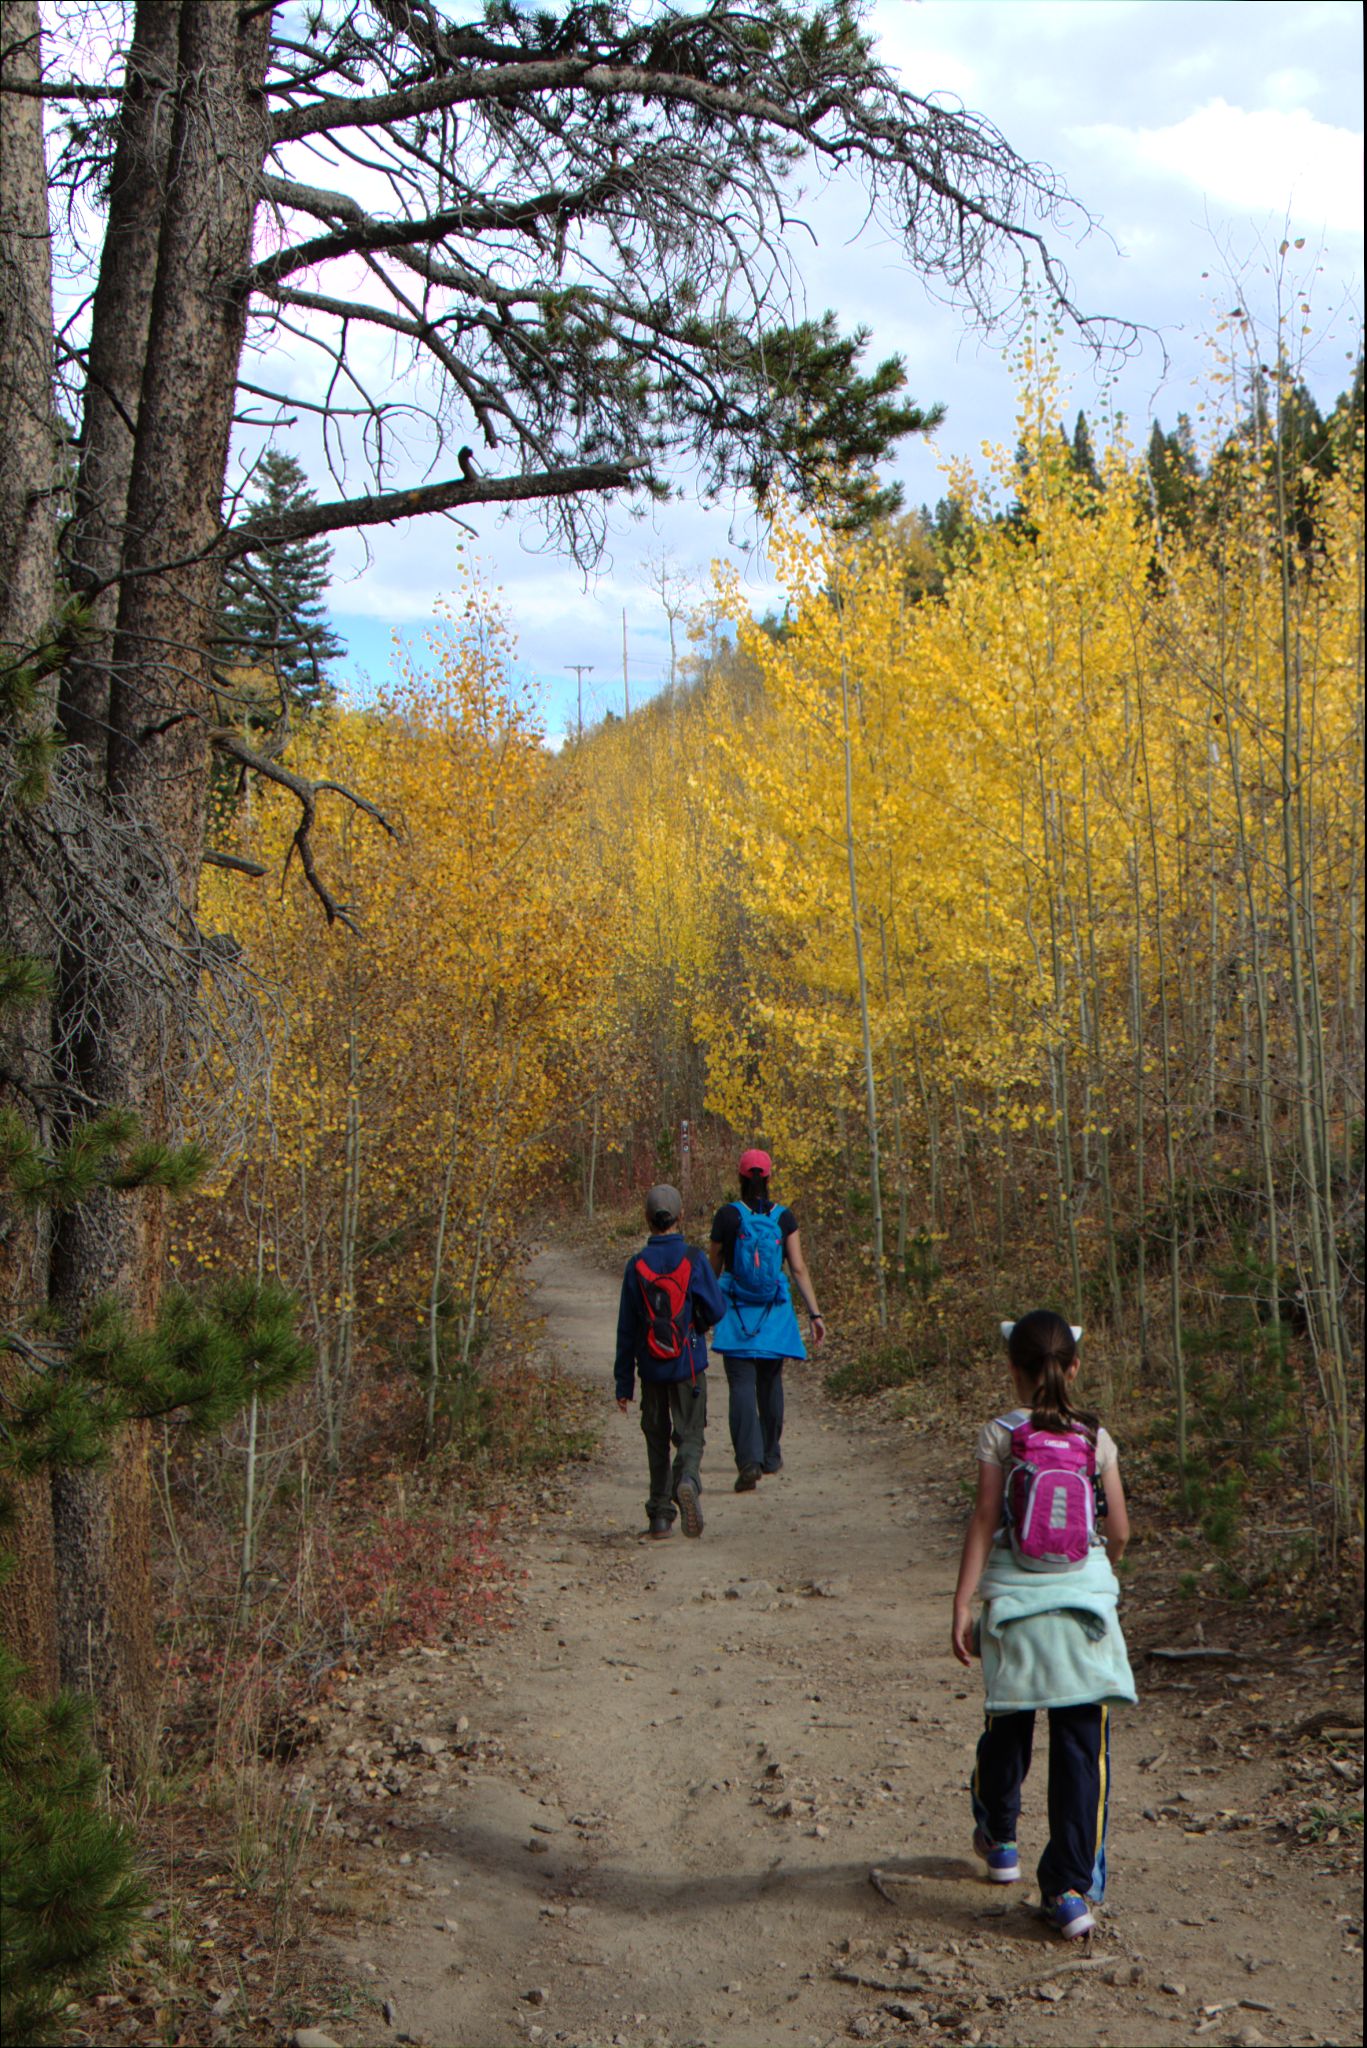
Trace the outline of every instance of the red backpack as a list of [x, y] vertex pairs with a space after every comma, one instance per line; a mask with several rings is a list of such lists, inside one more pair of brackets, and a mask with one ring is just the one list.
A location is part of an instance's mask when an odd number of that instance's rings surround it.
[[689, 1304], [689, 1292], [693, 1267], [691, 1258], [685, 1255], [674, 1269], [662, 1273], [655, 1270], [642, 1255], [633, 1264], [641, 1286], [645, 1307], [647, 1348], [651, 1355], [663, 1361], [675, 1361], [682, 1356], [692, 1336], [692, 1313]]

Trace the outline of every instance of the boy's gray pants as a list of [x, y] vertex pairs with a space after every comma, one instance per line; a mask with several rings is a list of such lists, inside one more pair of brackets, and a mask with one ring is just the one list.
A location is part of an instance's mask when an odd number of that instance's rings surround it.
[[[674, 1520], [678, 1485], [686, 1475], [701, 1487], [700, 1470], [706, 1423], [706, 1374], [701, 1372], [695, 1380], [641, 1383], [641, 1427], [647, 1443], [650, 1493], [645, 1507], [648, 1520], [660, 1516]], [[671, 1466], [671, 1445], [675, 1451]]]

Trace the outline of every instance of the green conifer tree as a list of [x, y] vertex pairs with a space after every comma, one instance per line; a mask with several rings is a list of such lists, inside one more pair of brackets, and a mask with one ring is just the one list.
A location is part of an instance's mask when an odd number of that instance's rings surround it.
[[1164, 527], [1184, 531], [1190, 526], [1197, 500], [1200, 478], [1189, 418], [1179, 414], [1176, 431], [1166, 434], [1157, 420], [1152, 424], [1147, 457], [1158, 515]]
[[69, 1693], [41, 1702], [26, 1697], [20, 1687], [21, 1666], [0, 1646], [0, 2027], [7, 2041], [37, 2044], [60, 2038], [60, 2016], [72, 1987], [123, 1947], [145, 1895], [135, 1871], [135, 1846], [129, 1831], [109, 1816], [98, 1800], [103, 1772], [88, 1738], [86, 1706]]
[[[285, 702], [304, 713], [327, 707], [333, 693], [326, 666], [341, 657], [346, 648], [330, 627], [325, 605], [333, 550], [324, 539], [293, 541], [247, 556], [227, 569], [220, 595], [215, 651], [223, 665], [275, 673]], [[246, 517], [272, 517], [317, 501], [297, 460], [272, 446], [261, 458]], [[261, 722], [250, 714], [247, 723]]]
[[1101, 475], [1097, 464], [1089, 425], [1084, 411], [1079, 409], [1070, 448], [1071, 457], [1074, 468], [1099, 490], [1103, 487]]
[[[174, 1414], [196, 1430], [218, 1428], [251, 1397], [271, 1398], [307, 1370], [311, 1354], [295, 1333], [293, 1300], [281, 1287], [248, 1276], [222, 1284], [204, 1301], [173, 1291], [151, 1327], [138, 1327], [122, 1303], [93, 1302], [79, 1329], [55, 1339], [38, 1304], [9, 1299], [0, 1327], [0, 1583], [16, 1568], [17, 1556], [5, 1543], [19, 1520], [13, 1486], [25, 1477], [103, 1460], [125, 1422]], [[63, 2037], [62, 2016], [72, 1991], [121, 1950], [143, 1898], [133, 1837], [101, 1803], [104, 1770], [90, 1741], [88, 1704], [68, 1692], [37, 1700], [24, 1689], [23, 1644], [0, 1645], [0, 2038], [36, 2046]], [[97, 1108], [55, 1145], [46, 1144], [26, 1092], [7, 1068], [0, 1067], [0, 1210], [11, 1219], [79, 1204], [98, 1188], [187, 1187], [205, 1164], [199, 1147], [144, 1142], [131, 1115], [115, 1107]], [[23, 664], [0, 664], [0, 845], [47, 797], [57, 749], [40, 688], [85, 629], [85, 616], [74, 600], [54, 625], [48, 642]], [[26, 1012], [40, 1011], [53, 985], [49, 962], [0, 944], [0, 1043], [8, 1042]]]

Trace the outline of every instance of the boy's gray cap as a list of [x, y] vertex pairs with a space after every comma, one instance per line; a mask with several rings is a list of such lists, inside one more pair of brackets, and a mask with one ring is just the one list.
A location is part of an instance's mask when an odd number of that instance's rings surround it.
[[644, 1206], [647, 1219], [653, 1221], [660, 1217], [665, 1217], [674, 1222], [681, 1217], [683, 1205], [681, 1194], [672, 1186], [665, 1183], [651, 1188], [646, 1197]]

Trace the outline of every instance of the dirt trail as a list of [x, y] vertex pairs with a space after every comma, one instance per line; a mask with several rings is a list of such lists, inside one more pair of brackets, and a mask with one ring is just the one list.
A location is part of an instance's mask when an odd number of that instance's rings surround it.
[[[636, 1415], [611, 1417], [600, 1458], [570, 1475], [517, 1536], [525, 1602], [521, 1623], [483, 1650], [412, 1655], [358, 1698], [339, 1740], [388, 1727], [389, 1756], [409, 1757], [384, 1799], [384, 1875], [371, 1912], [345, 1944], [344, 1964], [392, 2001], [392, 2027], [436, 2048], [528, 2041], [777, 2047], [850, 2038], [1018, 2043], [1360, 2041], [1361, 1899], [1353, 1881], [1240, 1825], [1274, 1766], [1201, 1745], [1190, 1699], [1169, 1690], [1116, 1720], [1111, 1896], [1091, 1967], [1031, 1983], [1072, 1958], [1012, 1892], [986, 1887], [969, 1852], [966, 1777], [981, 1713], [978, 1680], [963, 1677], [945, 1648], [961, 1511], [948, 1484], [916, 1484], [904, 1438], [881, 1440], [818, 1403], [812, 1377], [792, 1375], [783, 1476], [735, 1497], [720, 1370], [713, 1381], [701, 1542], [643, 1540], [644, 1452]], [[556, 1355], [608, 1392], [617, 1284], [567, 1249], [546, 1249], [531, 1272]], [[1039, 1846], [1043, 1785], [1032, 1778], [1021, 1839], [1027, 1871]], [[351, 1787], [384, 1762], [380, 1736], [352, 1743]], [[347, 2039], [395, 2038], [357, 2021]], [[870, 1885], [871, 1866], [888, 1873], [888, 1897]], [[875, 1983], [838, 1982], [833, 1966]]]

